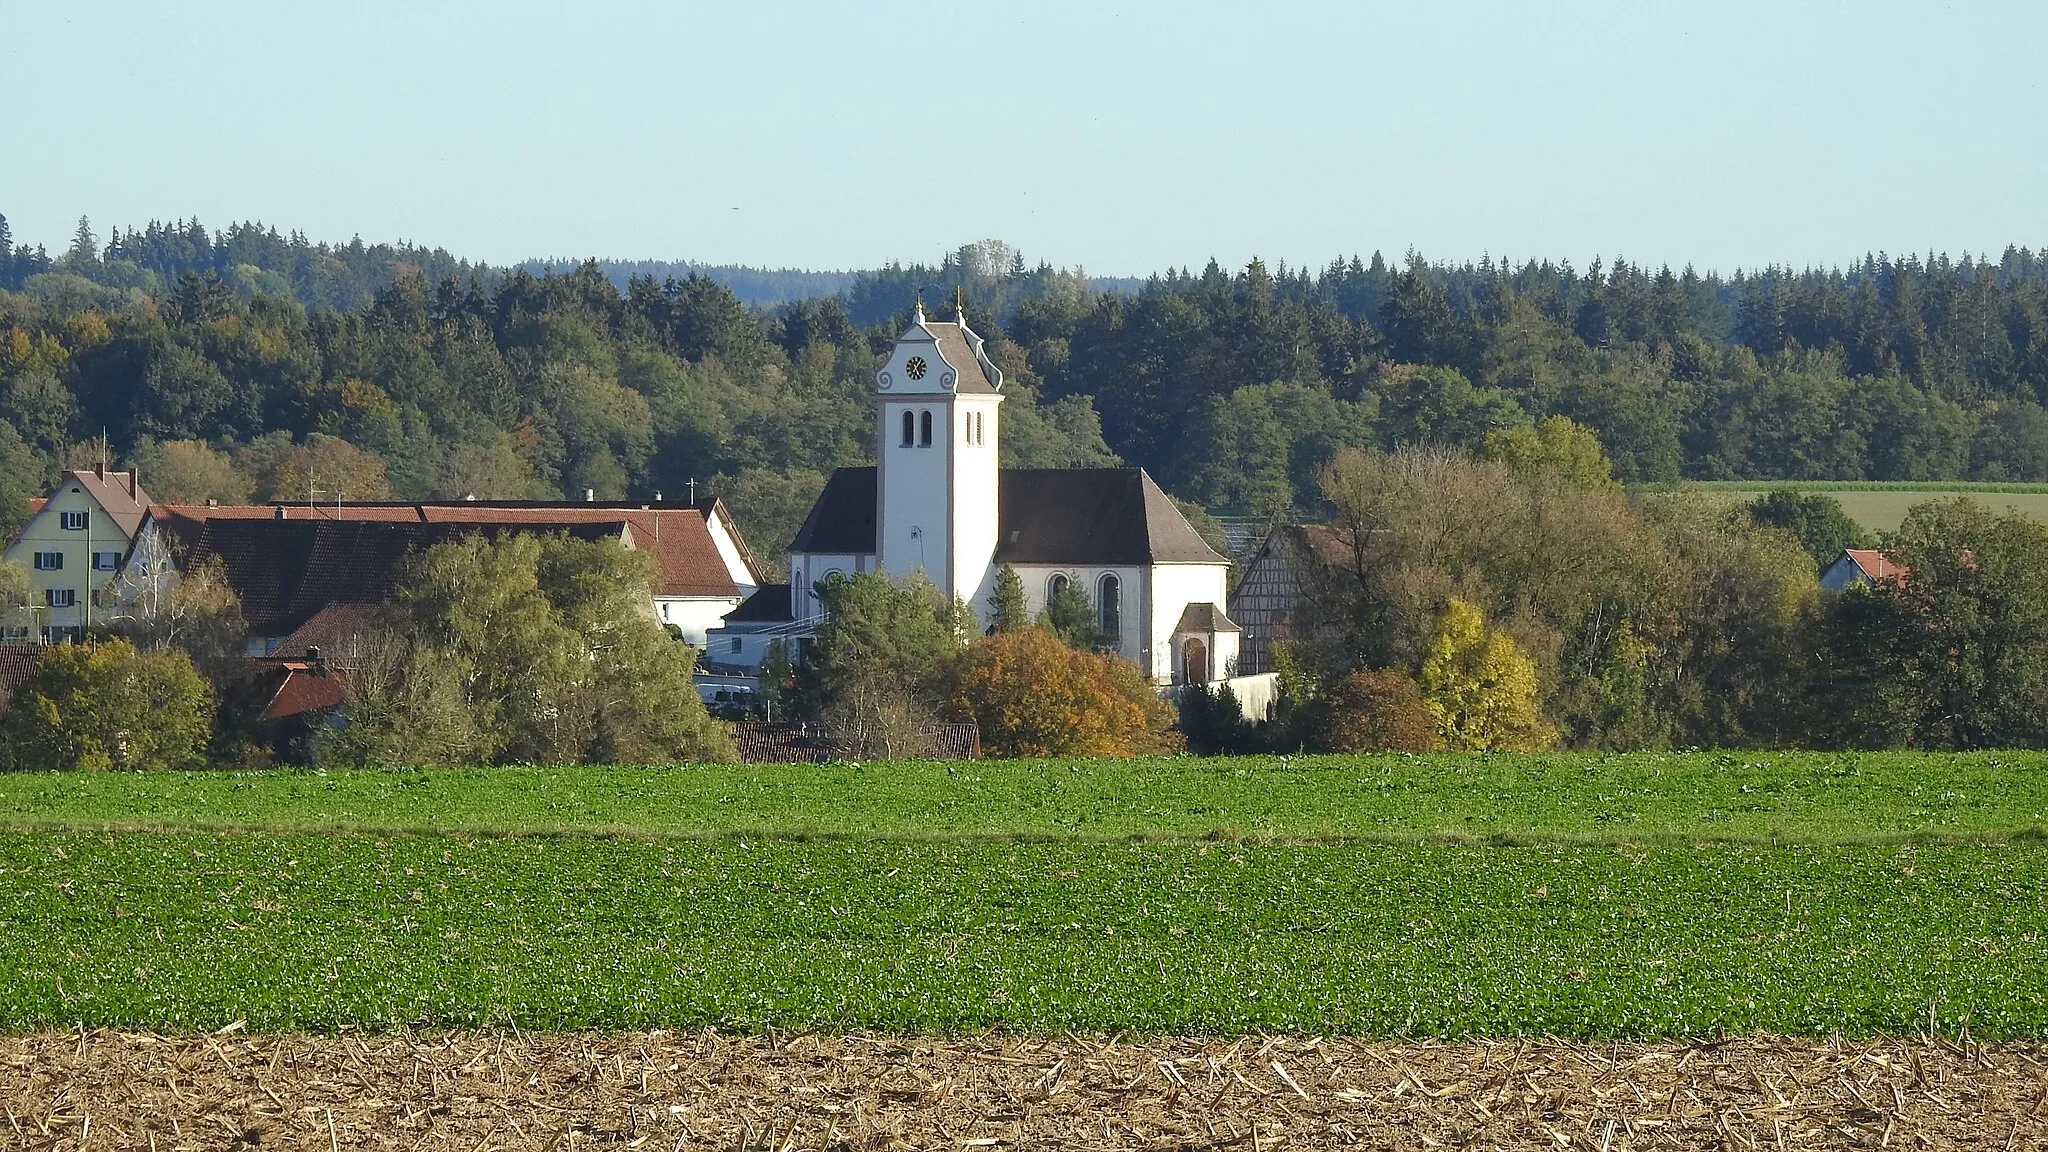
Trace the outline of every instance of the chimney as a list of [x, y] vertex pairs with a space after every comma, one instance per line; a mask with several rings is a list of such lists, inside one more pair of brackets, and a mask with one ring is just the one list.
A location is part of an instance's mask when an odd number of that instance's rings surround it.
[[218, 498], [210, 497], [206, 499], [205, 504], [209, 509], [218, 508], [220, 505]]
[[283, 520], [287, 519], [287, 508], [283, 505], [277, 505], [274, 511], [274, 518], [278, 520]]
[[654, 503], [660, 503], [663, 501], [663, 495], [661, 491], [657, 490], [654, 494]]
[[132, 500], [139, 500], [139, 469], [130, 469], [127, 473], [129, 494]]
[[595, 502], [595, 492], [593, 488], [586, 488], [584, 494], [584, 498], [586, 502]]
[[95, 473], [97, 478], [101, 480], [105, 480], [105, 462], [103, 460], [95, 464]]
[[477, 499], [473, 492], [471, 493], [466, 493], [463, 498], [465, 502], [473, 502]]
[[321, 649], [317, 646], [308, 646], [307, 651], [307, 660], [312, 666], [312, 671], [319, 676], [326, 676], [328, 672], [327, 665]]

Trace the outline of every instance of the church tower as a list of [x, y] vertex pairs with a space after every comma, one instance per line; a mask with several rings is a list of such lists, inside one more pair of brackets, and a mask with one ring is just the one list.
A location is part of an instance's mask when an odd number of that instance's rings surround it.
[[878, 419], [876, 551], [879, 569], [897, 578], [921, 570], [945, 595], [965, 601], [982, 613], [998, 533], [998, 416], [1001, 376], [958, 306], [952, 323], [927, 321], [921, 302], [876, 378]]

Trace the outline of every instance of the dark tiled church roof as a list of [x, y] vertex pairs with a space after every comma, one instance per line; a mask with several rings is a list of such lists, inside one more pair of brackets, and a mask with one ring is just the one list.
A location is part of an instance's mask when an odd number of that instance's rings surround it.
[[1175, 505], [1141, 468], [1099, 468], [1095, 469], [1007, 469], [1000, 472], [997, 563], [1066, 564], [1222, 563], [1226, 562], [1195, 532]]
[[870, 554], [876, 551], [877, 470], [874, 466], [842, 468], [835, 470], [791, 546], [792, 551], [819, 554]]
[[[1136, 565], [1152, 563], [1226, 563], [1188, 523], [1170, 498], [1140, 468], [1096, 468], [1092, 469], [1003, 469], [999, 481], [999, 534], [995, 560], [999, 563], [1038, 564]], [[873, 466], [836, 470], [790, 550], [816, 554], [873, 554], [876, 550], [875, 525], [877, 482]]]

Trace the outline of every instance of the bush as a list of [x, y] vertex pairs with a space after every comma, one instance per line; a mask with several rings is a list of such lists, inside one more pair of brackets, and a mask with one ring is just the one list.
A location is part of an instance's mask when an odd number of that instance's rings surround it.
[[115, 638], [92, 647], [65, 645], [47, 649], [35, 674], [15, 694], [0, 721], [0, 767], [16, 771], [174, 769], [203, 767], [213, 716], [212, 692], [184, 653], [174, 649], [140, 653], [126, 641]]
[[1178, 741], [1171, 730], [1174, 714], [1133, 663], [1120, 657], [1077, 650], [1040, 627], [980, 638], [945, 665], [944, 676], [951, 710], [957, 717], [977, 723], [986, 752], [998, 757], [1036, 757], [1069, 755], [1130, 756], [1171, 750]]
[[1436, 723], [1415, 679], [1394, 669], [1355, 670], [1336, 682], [1320, 700], [1313, 734], [1318, 749], [1334, 752], [1428, 751], [1437, 745]]

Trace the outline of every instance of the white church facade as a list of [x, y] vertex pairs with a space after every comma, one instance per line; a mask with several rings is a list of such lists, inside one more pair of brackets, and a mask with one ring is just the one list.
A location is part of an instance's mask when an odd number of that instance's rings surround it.
[[1210, 683], [1234, 673], [1239, 632], [1225, 613], [1229, 562], [1205, 542], [1156, 483], [1139, 468], [1007, 469], [998, 466], [1002, 375], [962, 315], [950, 323], [926, 320], [921, 305], [876, 376], [876, 466], [836, 470], [790, 548], [788, 587], [766, 588], [712, 634], [706, 665], [757, 666], [769, 637], [802, 637], [822, 610], [814, 588], [835, 575], [877, 572], [899, 577], [922, 571], [943, 593], [966, 603], [985, 624], [997, 575], [1005, 565], [1019, 573], [1031, 614], [1039, 613], [1064, 581], [1083, 587], [1116, 651], [1133, 662], [1156, 684]]

